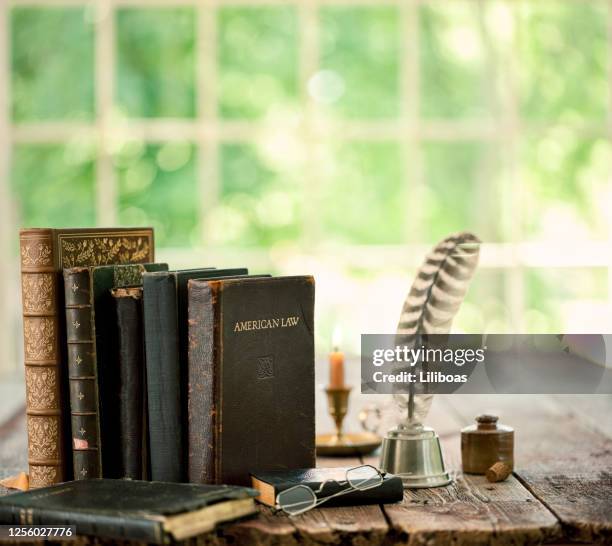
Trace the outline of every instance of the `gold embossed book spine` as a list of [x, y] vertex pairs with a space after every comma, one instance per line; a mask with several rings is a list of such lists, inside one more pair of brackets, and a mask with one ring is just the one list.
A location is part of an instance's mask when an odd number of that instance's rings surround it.
[[64, 270], [64, 283], [68, 361], [76, 364], [69, 367], [69, 390], [71, 417], [73, 470], [75, 479], [102, 478], [102, 471], [100, 441], [101, 436], [100, 432], [99, 397], [96, 349], [95, 342], [95, 324], [93, 314], [92, 281], [89, 267], [78, 267]]
[[55, 253], [53, 231], [48, 229], [37, 229], [20, 231], [20, 250], [26, 393], [28, 442], [29, 478], [31, 487], [38, 487], [60, 482], [65, 480], [63, 433], [62, 396], [60, 326], [57, 316], [59, 311], [57, 295], [59, 288], [54, 261]]
[[62, 273], [63, 268], [130, 263], [154, 262], [154, 237], [152, 228], [100, 228], [66, 229], [29, 228], [20, 230], [20, 244], [22, 300], [28, 441], [29, 483], [32, 488], [46, 486], [70, 479], [72, 473], [68, 466], [71, 457], [67, 370], [76, 363], [72, 360], [67, 361], [64, 288]]

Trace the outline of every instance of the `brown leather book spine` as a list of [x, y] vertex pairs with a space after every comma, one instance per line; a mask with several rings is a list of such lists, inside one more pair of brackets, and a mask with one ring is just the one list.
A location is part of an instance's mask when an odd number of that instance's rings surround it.
[[28, 439], [29, 483], [32, 488], [42, 487], [70, 479], [70, 418], [66, 368], [70, 369], [72, 360], [66, 365], [66, 331], [64, 307], [64, 288], [61, 272], [63, 268], [121, 263], [145, 263], [154, 261], [154, 239], [152, 228], [115, 228], [55, 229], [27, 228], [20, 231], [20, 243], [26, 396]]
[[189, 320], [188, 333], [189, 346], [188, 351], [188, 482], [193, 483], [216, 483], [217, 478], [216, 467], [217, 450], [216, 419], [218, 412], [217, 396], [218, 392], [218, 378], [216, 372], [215, 354], [216, 346], [215, 304], [217, 300], [217, 289], [219, 285], [188, 281], [188, 296], [189, 300], [188, 313]]
[[74, 479], [102, 478], [102, 471], [100, 445], [100, 431], [98, 389], [95, 341], [95, 332], [92, 308], [91, 278], [89, 268], [85, 267], [78, 267], [64, 270], [64, 283], [67, 343], [69, 359], [68, 368], [69, 380], [72, 438]]
[[62, 412], [62, 381], [60, 335], [60, 323], [58, 315], [61, 311], [58, 304], [59, 281], [55, 272], [53, 231], [49, 229], [21, 230], [20, 236], [21, 277], [27, 417], [29, 476], [30, 487], [40, 487], [64, 481], [65, 469], [64, 422]]

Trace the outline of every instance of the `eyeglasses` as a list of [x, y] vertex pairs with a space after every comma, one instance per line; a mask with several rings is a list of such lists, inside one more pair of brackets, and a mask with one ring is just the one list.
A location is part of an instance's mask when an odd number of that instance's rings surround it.
[[[278, 493], [276, 500], [276, 508], [291, 516], [299, 515], [333, 498], [355, 491], [363, 491], [380, 486], [383, 482], [384, 474], [371, 465], [364, 465], [346, 470], [344, 482], [331, 479], [323, 481], [315, 491], [306, 485], [297, 485]], [[317, 494], [321, 493], [326, 485], [333, 482], [343, 489], [324, 497], [318, 497]]]

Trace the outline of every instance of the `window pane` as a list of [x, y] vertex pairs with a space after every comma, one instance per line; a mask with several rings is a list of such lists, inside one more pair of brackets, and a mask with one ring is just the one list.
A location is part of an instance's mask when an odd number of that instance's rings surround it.
[[60, 8], [14, 7], [11, 11], [12, 85], [12, 112], [15, 121], [62, 119], [89, 119], [93, 117], [94, 107], [93, 74], [93, 29], [84, 8], [64, 7]]
[[12, 171], [12, 190], [16, 204], [17, 225], [50, 227], [91, 226], [95, 225], [94, 184], [94, 165], [90, 151], [85, 150], [77, 145], [18, 145], [13, 148]]
[[522, 203], [524, 212], [526, 234], [528, 238], [574, 241], [595, 238], [606, 239], [608, 232], [607, 224], [612, 212], [609, 208], [610, 177], [612, 162], [612, 145], [605, 139], [581, 139], [575, 133], [563, 128], [557, 128], [525, 140], [521, 149], [523, 170], [521, 176], [523, 183]]
[[195, 31], [195, 17], [193, 8], [183, 7], [181, 8], [124, 8], [117, 10], [117, 41], [118, 45], [117, 58], [118, 67], [117, 90], [117, 99], [120, 106], [131, 117], [193, 117], [195, 112], [195, 66], [194, 53]]
[[526, 308], [525, 317], [527, 330], [536, 333], [597, 333], [605, 330], [609, 322], [609, 305], [607, 299], [607, 271], [603, 268], [592, 269], [582, 268], [550, 268], [527, 270], [526, 275]]
[[423, 5], [420, 9], [420, 26], [421, 114], [430, 118], [471, 118], [485, 116], [491, 114], [493, 89], [492, 74], [487, 69], [488, 60], [480, 25], [479, 18], [484, 17], [482, 4], [471, 2], [455, 2]]
[[423, 209], [426, 228], [425, 232], [427, 240], [433, 243], [454, 232], [467, 230], [472, 231], [484, 241], [495, 241], [501, 238], [501, 183], [498, 160], [492, 146], [480, 143], [431, 143], [425, 145], [424, 151], [425, 173], [425, 187]]
[[225, 118], [258, 118], [270, 113], [272, 108], [282, 111], [295, 105], [298, 86], [297, 22], [295, 9], [291, 7], [260, 7], [256, 8], [234, 7], [219, 8], [218, 23], [219, 48], [218, 53], [220, 81], [219, 99], [221, 116]]
[[472, 334], [489, 333], [518, 333], [517, 329], [512, 322], [511, 312], [505, 297], [506, 292], [505, 288], [508, 281], [509, 270], [485, 268], [479, 266], [476, 270], [474, 277], [470, 283], [467, 294], [459, 309], [457, 315], [453, 321], [452, 328], [453, 332], [463, 332]]
[[268, 246], [280, 243], [294, 242], [300, 236], [301, 207], [302, 199], [300, 188], [291, 172], [283, 171], [282, 167], [253, 146], [246, 144], [224, 144], [221, 149], [221, 169], [222, 185], [219, 203], [211, 215], [207, 227], [207, 234], [217, 244], [234, 244], [248, 246]]
[[328, 106], [330, 112], [350, 118], [385, 118], [398, 116], [399, 110], [399, 51], [400, 43], [397, 8], [389, 7], [325, 7], [320, 10], [321, 28], [321, 71], [312, 77], [309, 83], [309, 91], [322, 106]]
[[198, 224], [199, 202], [196, 181], [196, 170], [195, 149], [191, 143], [172, 143], [144, 146], [138, 143], [127, 143], [115, 158], [119, 175], [119, 221], [125, 225], [152, 225], [155, 229], [156, 244], [161, 247], [184, 247], [197, 244], [200, 239]]
[[399, 243], [405, 240], [405, 221], [408, 214], [405, 183], [403, 182], [399, 146], [393, 143], [378, 143], [374, 144], [350, 143], [328, 150], [328, 156], [323, 166], [326, 174], [321, 185], [321, 193], [319, 208], [321, 216], [322, 230], [328, 238], [343, 242], [359, 244], [374, 244]]
[[532, 1], [522, 10], [521, 55], [520, 62], [522, 77], [522, 88], [521, 99], [523, 114], [530, 118], [548, 120], [570, 120], [584, 118], [601, 118], [605, 116], [609, 85], [607, 78], [608, 54], [606, 27], [608, 17], [605, 2], [561, 2], [552, 0], [546, 2]]

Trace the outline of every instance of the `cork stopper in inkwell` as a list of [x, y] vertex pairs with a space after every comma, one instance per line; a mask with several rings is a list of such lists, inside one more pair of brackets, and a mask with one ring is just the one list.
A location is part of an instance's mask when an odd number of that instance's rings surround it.
[[498, 416], [491, 414], [479, 414], [475, 419], [477, 423], [477, 428], [480, 430], [487, 430], [496, 429], [497, 427]]

